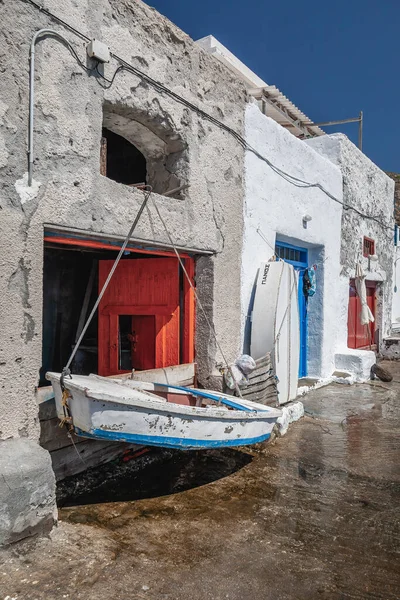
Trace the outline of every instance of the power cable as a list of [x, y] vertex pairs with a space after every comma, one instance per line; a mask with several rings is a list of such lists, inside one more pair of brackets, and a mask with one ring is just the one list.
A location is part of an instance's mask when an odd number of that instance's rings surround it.
[[[228, 133], [241, 145], [243, 149], [251, 152], [270, 167], [274, 172], [296, 187], [313, 188], [317, 188], [334, 201], [340, 205], [346, 210], [351, 210], [362, 217], [374, 221], [383, 228], [392, 232], [393, 227], [382, 221], [377, 216], [365, 214], [354, 207], [341, 201], [332, 194], [319, 182], [311, 183], [296, 177], [286, 172], [275, 165], [268, 159], [251, 146], [239, 133], [177, 94], [139, 69], [138, 69], [111, 51], [109, 55], [121, 64], [115, 71], [111, 79], [107, 78], [98, 71], [98, 63], [94, 68], [98, 74], [109, 86], [102, 85], [105, 89], [109, 89], [113, 83], [118, 73], [125, 70], [141, 78], [161, 93], [163, 93], [189, 108], [204, 119], [212, 123]], [[33, 0], [20, 0], [23, 2], [27, 2], [66, 28], [85, 41], [89, 42], [90, 40], [87, 36], [52, 13]], [[82, 65], [79, 59], [78, 57], [78, 62]], [[87, 70], [86, 66], [83, 67]]]
[[59, 17], [55, 15], [33, 0], [21, 0], [24, 2], [28, 2], [40, 11], [51, 19], [54, 20], [66, 28], [85, 41], [90, 43], [90, 38], [85, 35]]
[[85, 70], [87, 73], [91, 73], [98, 70], [98, 61], [94, 67], [87, 67], [81, 59], [72, 45], [68, 40], [58, 33], [54, 31], [54, 32], [50, 30], [43, 34], [43, 36], [52, 37], [62, 42], [66, 46], [81, 68]]

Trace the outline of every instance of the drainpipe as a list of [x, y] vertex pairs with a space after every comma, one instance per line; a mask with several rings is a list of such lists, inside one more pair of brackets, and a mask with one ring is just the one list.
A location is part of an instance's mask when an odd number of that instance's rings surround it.
[[34, 86], [35, 64], [35, 46], [39, 37], [48, 34], [60, 39], [69, 46], [69, 41], [56, 31], [51, 29], [44, 28], [35, 33], [32, 39], [30, 47], [30, 61], [29, 84], [29, 116], [28, 139], [28, 186], [31, 187], [33, 174], [33, 146], [34, 124]]

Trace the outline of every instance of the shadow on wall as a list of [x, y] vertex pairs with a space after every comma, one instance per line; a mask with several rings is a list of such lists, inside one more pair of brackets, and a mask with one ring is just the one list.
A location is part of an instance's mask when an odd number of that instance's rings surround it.
[[[324, 320], [324, 304], [325, 300], [324, 293], [325, 267], [326, 259], [324, 246], [314, 246], [309, 249], [309, 265], [317, 265], [316, 276], [317, 289], [315, 295], [308, 299], [308, 337], [307, 341], [308, 345], [308, 376], [320, 376], [322, 371], [323, 338], [324, 334], [324, 330], [327, 325]], [[332, 323], [333, 329], [336, 325]]]
[[254, 281], [251, 292], [249, 303], [244, 330], [243, 353], [250, 355], [251, 339], [251, 329], [252, 321], [251, 323], [252, 314], [254, 306], [254, 300], [255, 296], [257, 279], [258, 279], [259, 269], [257, 269], [256, 275]]

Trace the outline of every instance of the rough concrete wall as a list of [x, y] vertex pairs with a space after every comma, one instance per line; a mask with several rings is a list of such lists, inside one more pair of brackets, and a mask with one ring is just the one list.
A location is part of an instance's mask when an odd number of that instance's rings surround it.
[[400, 330], [400, 245], [395, 248], [393, 267], [393, 289], [392, 312], [392, 325], [393, 329]]
[[395, 221], [398, 226], [400, 226], [400, 174], [396, 173], [388, 172], [387, 174], [390, 178], [394, 180], [395, 184], [394, 201], [394, 209]]
[[[400, 290], [399, 292], [400, 284], [400, 246], [396, 246], [394, 254], [393, 273], [393, 289], [392, 312], [392, 325], [394, 329], [399, 330], [400, 326]], [[400, 174], [388, 172], [387, 175], [395, 181], [394, 200], [394, 216], [396, 225], [400, 227]]]
[[[336, 343], [336, 325], [334, 315], [337, 308], [336, 288], [334, 283], [339, 277], [340, 228], [342, 208], [319, 189], [299, 187], [279, 175], [252, 153], [248, 152], [246, 156], [246, 196], [244, 217], [245, 225], [242, 270], [242, 325], [247, 342], [249, 337], [252, 292], [260, 262], [268, 260], [274, 255], [276, 238], [309, 249], [309, 264], [317, 263], [317, 294], [309, 300], [308, 370], [311, 376], [331, 376], [334, 366], [334, 355]], [[256, 104], [252, 103], [246, 108], [246, 138], [249, 144], [279, 168], [296, 177], [308, 182], [319, 183], [338, 199], [342, 199], [342, 177], [339, 169], [275, 122], [261, 113]], [[307, 214], [313, 217], [305, 230], [303, 226], [303, 217]]]
[[49, 531], [52, 527], [57, 517], [57, 511], [55, 501], [55, 478], [51, 466], [50, 454], [31, 440], [21, 438], [6, 441], [0, 441], [0, 473], [2, 477], [2, 482], [0, 486], [0, 547], [17, 541], [25, 537]]
[[[0, 309], [2, 320], [0, 352], [0, 438], [23, 435], [38, 439], [37, 408], [34, 397], [41, 357], [43, 228], [48, 223], [124, 237], [140, 205], [142, 193], [99, 176], [99, 154], [104, 102], [117, 107], [119, 114], [134, 118], [148, 127], [166, 143], [177, 139], [185, 150], [183, 164], [178, 165], [179, 177], [186, 177], [190, 187], [183, 199], [156, 198], [176, 244], [215, 251], [215, 257], [202, 260], [200, 295], [209, 312], [228, 360], [236, 355], [240, 342], [240, 310], [237, 303], [240, 293], [240, 263], [242, 232], [242, 187], [243, 151], [229, 135], [129, 73], [119, 73], [112, 88], [106, 91], [98, 85], [95, 75], [84, 72], [64, 46], [50, 37], [37, 45], [35, 116], [35, 182], [41, 182], [37, 195], [29, 197], [17, 193], [16, 184], [26, 173], [26, 146], [28, 115], [28, 55], [30, 39], [39, 28], [50, 27], [62, 33], [73, 44], [81, 58], [85, 60], [85, 43], [25, 2], [2, 3], [0, 131], [1, 225], [0, 248], [1, 262]], [[194, 45], [191, 39], [166, 19], [138, 0], [83, 0], [61, 3], [56, 0], [44, 0], [44, 6], [87, 35], [107, 42], [113, 51], [240, 133], [242, 132], [244, 90], [221, 64]], [[209, 335], [199, 320], [197, 331], [197, 356], [202, 368], [200, 374], [205, 383], [217, 360], [215, 344], [209, 344]], [[161, 242], [168, 240], [151, 204], [134, 236]], [[118, 64], [113, 60], [104, 69], [109, 78]]]
[[[349, 292], [348, 287], [349, 279], [354, 278], [356, 261], [361, 260], [368, 281], [377, 281], [378, 299], [378, 307], [377, 324], [380, 340], [389, 334], [391, 323], [393, 267], [393, 230], [394, 182], [341, 133], [307, 140], [307, 144], [339, 166], [343, 176], [343, 199], [346, 205], [353, 207], [365, 215], [374, 216], [380, 223], [365, 217], [352, 210], [343, 210], [341, 233], [341, 250], [340, 254], [341, 272], [339, 289], [341, 310], [337, 324], [339, 340], [339, 348], [347, 348], [347, 317]], [[374, 238], [378, 262], [371, 262], [371, 270], [368, 269], [368, 259], [363, 256], [363, 236]]]

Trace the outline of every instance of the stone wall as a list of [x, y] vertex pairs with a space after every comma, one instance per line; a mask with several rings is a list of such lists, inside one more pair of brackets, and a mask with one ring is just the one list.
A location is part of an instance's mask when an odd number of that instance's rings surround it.
[[[368, 280], [377, 282], [377, 326], [380, 343], [390, 332], [391, 318], [393, 270], [393, 231], [394, 223], [393, 212], [394, 182], [364, 154], [343, 134], [335, 134], [309, 140], [306, 143], [340, 167], [343, 177], [343, 202], [356, 210], [344, 209], [342, 215], [340, 260], [341, 268], [339, 287], [340, 311], [337, 322], [338, 340], [338, 351], [346, 350], [347, 346], [348, 291], [349, 279], [354, 278], [356, 262], [360, 259]], [[377, 262], [369, 261], [363, 254], [363, 236], [375, 239], [375, 251], [378, 258]]]
[[394, 199], [394, 211], [395, 221], [398, 226], [400, 226], [400, 173], [387, 172], [387, 174], [390, 178], [394, 180], [395, 184]]
[[[174, 199], [154, 194], [175, 243], [181, 246], [211, 251], [213, 256], [198, 259], [197, 282], [199, 296], [213, 322], [222, 347], [229, 361], [235, 357], [240, 347], [240, 309], [237, 302], [240, 292], [240, 263], [242, 239], [242, 196], [243, 150], [233, 137], [130, 72], [120, 71], [110, 89], [104, 89], [104, 83], [86, 57], [85, 42], [28, 3], [17, 1], [0, 5], [1, 20], [0, 161], [1, 268], [0, 291], [0, 312], [2, 319], [0, 338], [0, 440], [22, 437], [37, 441], [39, 433], [35, 393], [41, 361], [42, 333], [43, 232], [46, 225], [125, 237], [143, 198], [143, 193], [101, 176], [99, 172], [100, 141], [104, 115], [109, 116], [115, 129], [115, 118], [136, 121], [165, 151], [160, 177], [157, 173], [153, 144], [147, 148], [157, 192], [165, 192], [177, 183], [187, 183], [190, 187]], [[242, 133], [245, 92], [226, 68], [195, 45], [190, 38], [164, 17], [138, 0], [83, 0], [61, 3], [56, 0], [44, 0], [44, 6], [87, 36], [107, 43], [113, 52], [227, 125]], [[78, 64], [65, 45], [50, 36], [40, 40], [36, 48], [34, 155], [34, 186], [26, 189], [28, 106], [28, 61], [30, 41], [35, 32], [44, 27], [56, 30], [68, 39], [84, 63], [93, 70], [89, 73]], [[221, 358], [203, 318], [198, 315], [196, 346], [200, 380], [207, 384]], [[163, 244], [169, 241], [151, 203], [135, 233], [134, 237]], [[104, 75], [110, 79], [119, 64], [114, 58], [104, 68]], [[138, 144], [146, 156], [146, 136]]]
[[[229, 135], [130, 73], [120, 72], [110, 90], [103, 90], [96, 76], [85, 72], [62, 44], [50, 37], [38, 42], [36, 55], [34, 179], [40, 186], [37, 196], [24, 202], [14, 187], [26, 171], [26, 147], [28, 104], [28, 51], [32, 35], [41, 27], [52, 27], [66, 36], [84, 61], [86, 44], [26, 3], [16, 1], [12, 10], [3, 10], [3, 52], [1, 149], [2, 271], [1, 310], [5, 326], [2, 330], [0, 365], [4, 398], [1, 407], [2, 438], [25, 434], [37, 438], [36, 408], [33, 398], [41, 354], [43, 224], [51, 224], [124, 237], [139, 207], [143, 194], [99, 175], [99, 143], [103, 118], [103, 104], [120, 115], [141, 122], [166, 143], [179, 142], [182, 150], [176, 176], [191, 185], [182, 199], [156, 197], [176, 244], [214, 251], [216, 257], [209, 260], [213, 273], [203, 302], [209, 306], [208, 296], [215, 299], [210, 308], [221, 343], [232, 358], [239, 347], [239, 315], [234, 299], [240, 280], [243, 153], [240, 147]], [[209, 113], [241, 133], [244, 92], [223, 66], [196, 46], [187, 35], [142, 2], [81, 0], [71, 5], [48, 0], [44, 6], [89, 36], [95, 36], [108, 43], [113, 51]], [[151, 206], [134, 236], [163, 243], [169, 241]], [[220, 275], [228, 269], [231, 273], [229, 294], [222, 283]], [[104, 67], [106, 76], [110, 77], [118, 63], [113, 61]], [[216, 352], [207, 365], [210, 371]], [[203, 347], [199, 331], [199, 353]]]

